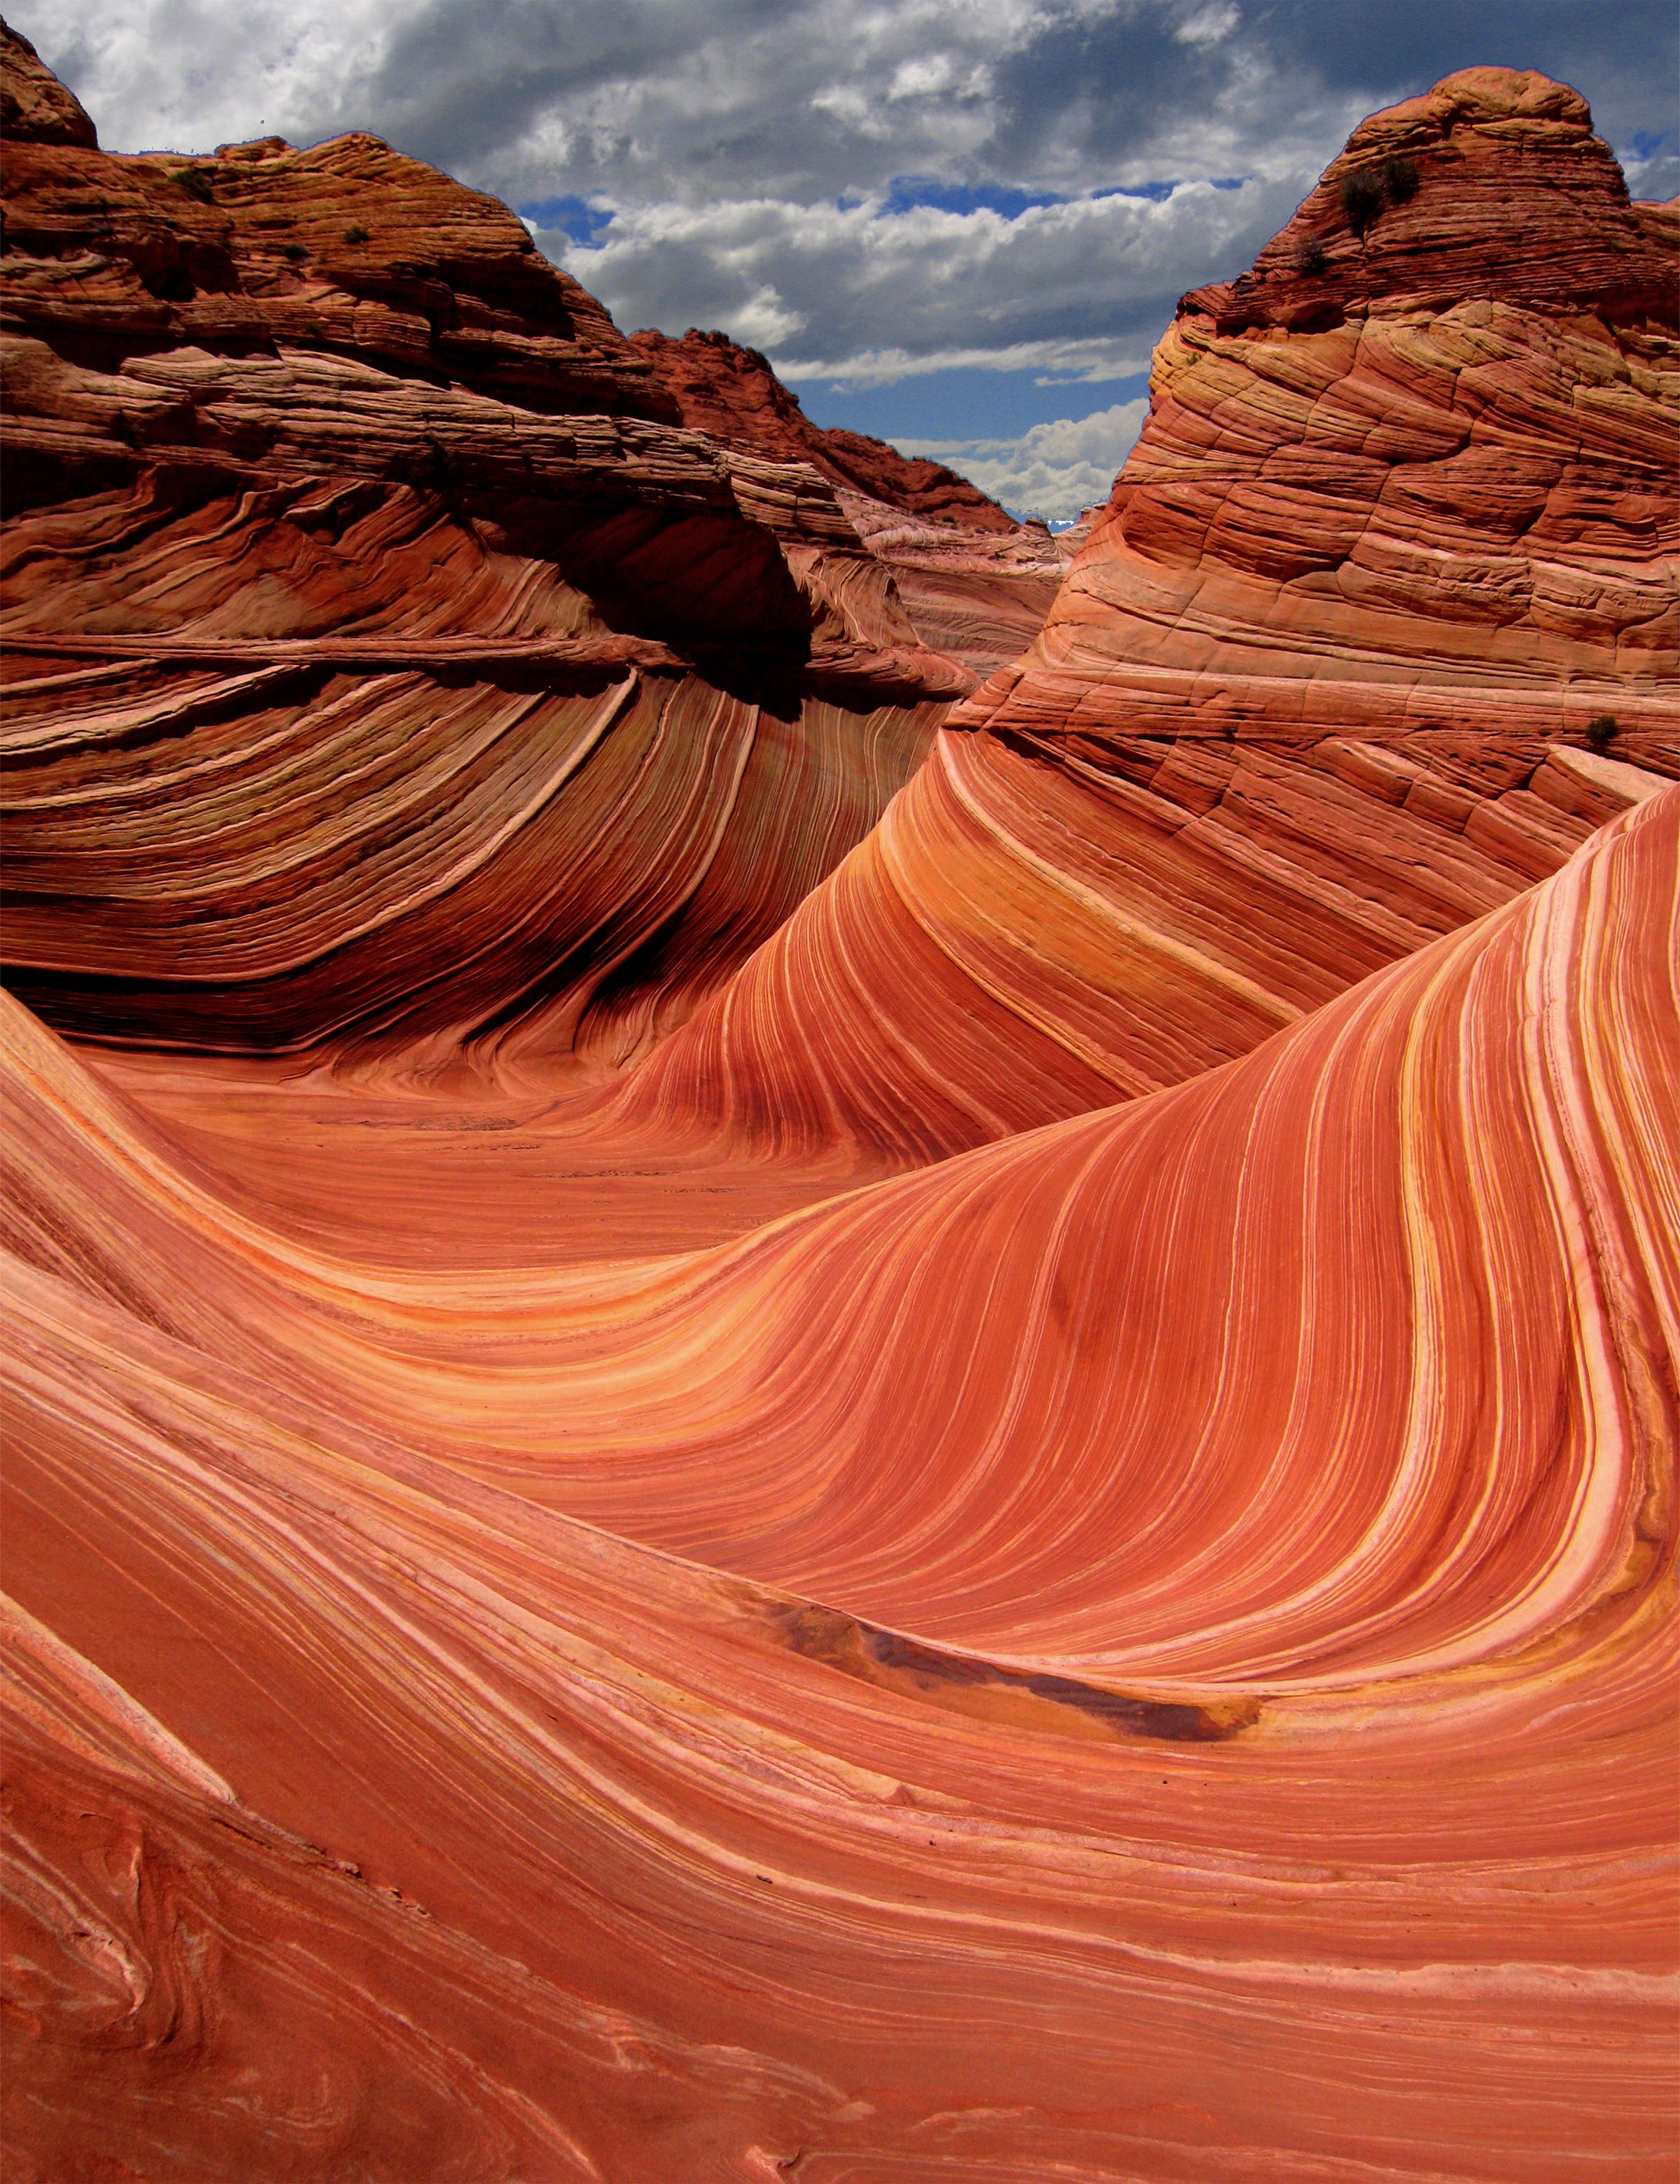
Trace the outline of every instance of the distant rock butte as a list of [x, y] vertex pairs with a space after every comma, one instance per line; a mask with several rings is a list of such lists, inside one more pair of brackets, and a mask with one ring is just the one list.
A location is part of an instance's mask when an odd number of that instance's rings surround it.
[[1041, 625], [1074, 549], [1035, 523], [1021, 524], [964, 478], [936, 462], [904, 457], [885, 443], [843, 430], [817, 427], [805, 416], [796, 396], [776, 379], [767, 359], [717, 333], [692, 330], [679, 342], [654, 331], [635, 334], [631, 342], [679, 406], [683, 422], [720, 443], [787, 461], [807, 461], [831, 482], [860, 537], [893, 571], [897, 593], [923, 640], [982, 674], [1016, 658]]
[[1366, 125], [1253, 276], [1188, 298], [1156, 354], [1150, 421], [1107, 507], [1070, 537], [958, 520], [891, 464], [854, 474], [748, 351], [625, 338], [502, 208], [363, 136], [302, 152], [268, 137], [202, 159], [113, 158], [25, 42], [4, 33], [6, 994], [0, 995], [7, 1970], [0, 2123], [8, 2178], [560, 2184], [990, 2180], [1658, 2184], [1676, 2144], [1675, 1600], [1680, 1328], [1680, 727], [1671, 214], [1630, 204], [1576, 94], [1538, 77], [1477, 70]]
[[1001, 507], [956, 473], [931, 460], [904, 457], [886, 443], [848, 430], [817, 427], [806, 417], [796, 395], [777, 379], [766, 357], [716, 332], [692, 329], [679, 341], [652, 330], [631, 335], [631, 344], [676, 403], [685, 424], [726, 444], [740, 444], [785, 460], [807, 460], [834, 484], [913, 515], [979, 532], [1014, 532], [1021, 527]]

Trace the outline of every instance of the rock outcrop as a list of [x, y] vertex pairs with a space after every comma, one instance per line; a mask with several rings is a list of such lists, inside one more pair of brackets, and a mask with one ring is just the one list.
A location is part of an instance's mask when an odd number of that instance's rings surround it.
[[[1620, 173], [1573, 92], [1529, 75], [1478, 69], [1366, 124], [1253, 277], [1187, 297], [1154, 358], [1150, 420], [1031, 648], [949, 717], [934, 758], [842, 868], [626, 1095], [636, 1112], [698, 1112], [787, 1145], [837, 1135], [921, 1159], [1174, 1081], [1237, 1055], [1355, 980], [1551, 872], [1593, 827], [1680, 772], [1679, 349], [1674, 326], [1673, 209], [1628, 204]], [[1340, 181], [1403, 154], [1415, 164], [1358, 239], [1347, 233]], [[1342, 220], [1325, 272], [1297, 270], [1297, 242]], [[838, 1041], [812, 1022], [843, 994], [852, 1036]]]
[[632, 345], [677, 406], [683, 423], [724, 444], [740, 446], [786, 461], [807, 461], [837, 487], [916, 517], [979, 532], [1014, 533], [1021, 526], [966, 479], [931, 460], [906, 457], [882, 441], [843, 429], [818, 427], [806, 417], [796, 395], [777, 379], [766, 357], [716, 332], [692, 329], [679, 341], [651, 329], [631, 336]]
[[[0, 1006], [7, 1981], [0, 2129], [18, 2176], [654, 2184], [696, 2178], [1572, 2182], [1666, 2177], [1676, 2139], [1675, 1581], [1680, 1535], [1680, 679], [1671, 588], [1679, 350], [1644, 250], [1666, 215], [1627, 203], [1572, 92], [1483, 70], [1364, 125], [1287, 241], [1243, 283], [1188, 298], [1157, 354], [1152, 420], [1105, 512], [1075, 543], [933, 521], [762, 443], [682, 422], [659, 374], [490, 204], [364, 139], [117, 160], [18, 40], [5, 48], [10, 385], [22, 490], [6, 537], [7, 985]], [[1003, 632], [1074, 553], [1044, 632], [952, 712], [983, 575]], [[1521, 209], [1528, 265], [1490, 253], [1499, 192]]]
[[1399, 307], [1438, 315], [1474, 298], [1523, 310], [1630, 329], [1676, 326], [1680, 206], [1633, 203], [1610, 148], [1594, 136], [1588, 104], [1575, 90], [1534, 72], [1484, 67], [1467, 70], [1361, 124], [1286, 229], [1260, 255], [1251, 273], [1185, 297], [1180, 319], [1210, 319], [1221, 336], [1264, 329], [1325, 330], [1377, 307], [1391, 317]]
[[1672, 1775], [1677, 1014], [1668, 940], [1680, 908], [1680, 789], [1604, 828], [1551, 882], [1360, 985], [1231, 1068], [842, 1199], [717, 1252], [553, 1277], [382, 1272], [298, 1245], [181, 1165], [150, 1125], [13, 1003], [3, 1006], [9, 1160], [7, 1753], [14, 1880], [8, 2132], [42, 2173], [575, 2176], [932, 2173], [1182, 2178], [1305, 2172], [1562, 2181], [1592, 2162], [1654, 2181], [1674, 2143]]
[[853, 524], [871, 551], [890, 566], [898, 595], [923, 642], [962, 662], [978, 675], [988, 675], [1018, 657], [1041, 627], [1082, 539], [1052, 535], [1043, 523], [1028, 521], [1007, 533], [976, 531], [922, 517], [840, 488], [837, 495]]
[[[397, 1027], [453, 1050], [479, 1036], [620, 1062], [728, 973], [870, 826], [971, 674], [917, 637], [884, 562], [865, 546], [825, 476], [683, 427], [676, 402], [592, 298], [542, 259], [507, 208], [362, 135], [298, 151], [270, 138], [200, 159], [111, 156], [25, 42], [8, 32], [3, 309], [8, 501], [3, 632], [11, 680], [8, 961], [16, 989], [63, 1026], [114, 1037], [271, 1049]], [[438, 975], [444, 935], [466, 932], [474, 968]]]
[[[594, 298], [537, 252], [525, 227], [506, 207], [361, 133], [299, 152], [276, 136], [223, 148], [212, 158], [115, 156], [100, 151], [88, 118], [9, 29], [6, 36], [5, 330], [47, 346], [66, 365], [123, 374], [139, 359], [187, 348], [205, 360], [274, 359], [282, 349], [357, 361], [389, 377], [511, 401], [522, 412], [591, 414], [676, 423], [676, 407]], [[125, 477], [145, 446], [174, 444], [159, 426], [149, 432], [143, 387], [136, 389], [127, 462], [105, 448], [63, 450], [66, 468]], [[27, 387], [18, 396], [14, 463], [36, 453]]]
[[905, 457], [886, 443], [846, 430], [815, 427], [764, 357], [717, 333], [692, 330], [679, 342], [653, 331], [635, 334], [631, 342], [680, 410], [683, 423], [724, 445], [787, 462], [807, 462], [833, 485], [841, 504], [871, 551], [891, 568], [898, 596], [923, 642], [982, 675], [988, 674], [1017, 657], [1041, 627], [1073, 552], [1037, 523], [1020, 523], [967, 481], [937, 462]]

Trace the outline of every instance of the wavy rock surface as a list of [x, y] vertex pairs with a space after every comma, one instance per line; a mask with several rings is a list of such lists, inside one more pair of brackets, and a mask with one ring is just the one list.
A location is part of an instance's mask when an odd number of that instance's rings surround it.
[[[1674, 354], [1638, 254], [1661, 219], [1623, 202], [1572, 92], [1480, 70], [1356, 131], [1347, 170], [1382, 176], [1381, 206], [1331, 176], [1303, 218], [1360, 209], [1368, 287], [1269, 316], [1193, 297], [1158, 354], [1154, 417], [1036, 644], [943, 727], [966, 581], [1049, 582], [1054, 547], [939, 525], [671, 418], [643, 359], [559, 285], [566, 334], [517, 299], [552, 274], [442, 177], [411, 177], [508, 339], [442, 366], [450, 309], [398, 336], [324, 276], [309, 339], [224, 337], [123, 313], [266, 309], [241, 207], [371, 182], [382, 151], [236, 147], [197, 194], [153, 161], [115, 161], [112, 247], [24, 252], [15, 418], [33, 494], [8, 537], [8, 986], [0, 1003], [6, 2042], [0, 2108], [8, 2176], [414, 2184], [670, 2184], [670, 2179], [1548, 2184], [1667, 2178], [1677, 2136], [1676, 1453], [1680, 1446], [1680, 756], [1668, 609]], [[15, 42], [3, 91], [31, 220], [92, 218], [92, 125]], [[146, 220], [177, 189], [218, 220], [235, 286], [153, 265]], [[1501, 187], [1562, 270], [1476, 271]], [[525, 370], [590, 382], [587, 412], [509, 393]], [[1499, 529], [1498, 492], [1551, 466], [1542, 512]]]
[[[1150, 420], [1032, 646], [950, 717], [936, 755], [871, 837], [626, 1095], [636, 1113], [709, 1112], [718, 1127], [789, 1145], [834, 1135], [924, 1158], [1175, 1080], [1235, 1055], [1349, 983], [1552, 872], [1592, 827], [1680, 771], [1680, 608], [1676, 597], [1680, 381], [1671, 209], [1629, 204], [1618, 169], [1573, 92], [1521, 72], [1475, 70], [1365, 125], [1252, 278], [1186, 298], [1154, 359]], [[1410, 172], [1358, 240], [1348, 231], [1340, 183], [1405, 155]], [[1326, 273], [1298, 271], [1297, 253], [1340, 220]]]
[[507, 209], [362, 136], [298, 152], [273, 138], [194, 161], [104, 154], [70, 97], [8, 32], [4, 333], [9, 507], [4, 564], [14, 899], [6, 946], [19, 989], [64, 1026], [124, 1038], [263, 1050], [398, 1028], [423, 1041], [537, 1045], [554, 1061], [622, 1061], [730, 972], [870, 827], [971, 675], [919, 639], [882, 560], [865, 548], [825, 476], [681, 428], [676, 404], [592, 298], [539, 257]]
[[1038, 521], [1025, 522], [1007, 534], [983, 533], [914, 515], [842, 488], [838, 498], [868, 549], [891, 567], [898, 593], [923, 642], [985, 675], [1017, 658], [1042, 628], [1063, 577], [1084, 538], [1053, 535]]
[[842, 1200], [722, 1251], [573, 1279], [387, 1277], [292, 1246], [176, 1167], [147, 1123], [8, 1004], [14, 1382], [8, 1564], [19, 2008], [10, 2130], [48, 2173], [71, 2154], [197, 2174], [666, 2177], [674, 2172], [1217, 2177], [1361, 2171], [1561, 2180], [1594, 2162], [1655, 2179], [1672, 2156], [1675, 1355], [1677, 793], [1606, 827], [1552, 882], [1363, 984], [1231, 1069]]

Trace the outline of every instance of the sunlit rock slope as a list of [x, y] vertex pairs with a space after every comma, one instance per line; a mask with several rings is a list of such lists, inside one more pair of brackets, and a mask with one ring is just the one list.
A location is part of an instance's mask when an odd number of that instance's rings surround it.
[[7, 994], [0, 998], [6, 2058], [0, 2115], [8, 2178], [370, 2184], [1659, 2184], [1677, 2142], [1676, 1396], [1680, 1383], [1680, 794], [1672, 580], [1677, 361], [1663, 214], [1632, 206], [1576, 95], [1537, 77], [1479, 70], [1368, 124], [1250, 279], [1188, 298], [1158, 353], [1152, 421], [1033, 644], [939, 723], [1059, 560], [1037, 534], [961, 530], [675, 414], [665, 384], [500, 209], [362, 137], [190, 160], [108, 159], [76, 104], [19, 41], [6, 49], [8, 366], [19, 492], [6, 532]]
[[841, 1200], [718, 1252], [559, 1278], [386, 1274], [292, 1245], [178, 1167], [146, 1121], [8, 1003], [11, 1819], [17, 1872], [9, 2131], [45, 2176], [102, 2158], [142, 2174], [662, 2179], [692, 2175], [1245, 2177], [1257, 2173], [1558, 2179], [1663, 2176], [1673, 2147], [1673, 1486], [1679, 1049], [1673, 956], [1680, 790], [1603, 829], [1550, 883], [1371, 979], [1227, 1069]]

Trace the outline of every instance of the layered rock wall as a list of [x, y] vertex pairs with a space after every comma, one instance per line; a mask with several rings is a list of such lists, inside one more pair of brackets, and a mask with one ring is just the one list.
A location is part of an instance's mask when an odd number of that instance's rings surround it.
[[[635, 1112], [695, 1113], [785, 1145], [838, 1134], [916, 1160], [1172, 1081], [1233, 1056], [1353, 980], [1553, 872], [1594, 826], [1680, 772], [1680, 610], [1676, 593], [1680, 384], [1670, 209], [1634, 205], [1576, 93], [1521, 72], [1477, 70], [1367, 123], [1251, 277], [1188, 297], [1154, 357], [1150, 420], [1032, 645], [950, 717], [936, 757], [841, 871], [626, 1096]], [[1340, 184], [1404, 153], [1416, 170], [1353, 237]], [[1327, 271], [1297, 263], [1323, 231]], [[824, 1022], [843, 1004], [853, 1034], [842, 1043]]]
[[884, 562], [865, 546], [825, 476], [682, 426], [677, 405], [592, 298], [542, 259], [508, 209], [362, 135], [300, 152], [270, 138], [198, 159], [107, 155], [75, 103], [9, 32], [3, 309], [8, 502], [0, 624], [8, 649], [13, 904], [6, 946], [16, 988], [64, 1026], [113, 1038], [269, 1049], [400, 1027], [437, 1045], [521, 1031], [564, 1062], [604, 981], [615, 1029], [586, 1041], [592, 1057], [621, 1060], [752, 950], [870, 824], [920, 760], [937, 716], [974, 678], [917, 636]]
[[981, 533], [1015, 534], [1021, 526], [998, 504], [948, 468], [926, 460], [905, 457], [886, 443], [843, 429], [816, 427], [805, 415], [797, 397], [777, 380], [766, 358], [717, 332], [691, 329], [680, 341], [652, 330], [632, 335], [631, 344], [680, 410], [683, 423], [725, 444], [740, 445], [791, 461], [808, 461], [833, 484], [915, 517]]
[[[938, 727], [968, 677], [925, 641], [934, 623], [977, 656], [976, 572], [1009, 622], [1055, 549], [906, 514], [774, 448], [677, 423], [638, 357], [476, 198], [362, 140], [103, 165], [85, 114], [14, 39], [0, 82], [25, 218], [9, 359], [25, 493], [7, 534], [8, 985], [0, 1000], [0, 1290], [4, 1292], [5, 2159], [23, 2179], [927, 2180], [1658, 2184], [1673, 2168], [1680, 1302], [1680, 789], [1671, 579], [1676, 348], [1643, 252], [1666, 215], [1628, 204], [1573, 92], [1480, 70], [1367, 125], [1254, 278], [1189, 298], [1158, 354], [1152, 421], [1037, 642]], [[251, 239], [330, 201], [398, 287], [364, 287]], [[388, 187], [414, 191], [430, 259], [353, 213]], [[1497, 256], [1500, 205], [1520, 206], [1533, 266]]]
[[1305, 2168], [1564, 2181], [1583, 2157], [1655, 2180], [1672, 2148], [1673, 1390], [1677, 886], [1680, 792], [1671, 788], [1599, 833], [1551, 882], [1360, 986], [1228, 1070], [840, 1200], [720, 1251], [559, 1277], [382, 1272], [298, 1247], [179, 1166], [153, 1129], [13, 1003], [3, 1011], [8, 1114], [8, 1812], [17, 1866], [8, 2131], [47, 2171], [88, 2159], [264, 2177], [492, 2170], [549, 2176], [905, 2169], [1217, 2178]]

